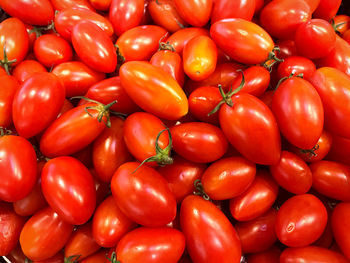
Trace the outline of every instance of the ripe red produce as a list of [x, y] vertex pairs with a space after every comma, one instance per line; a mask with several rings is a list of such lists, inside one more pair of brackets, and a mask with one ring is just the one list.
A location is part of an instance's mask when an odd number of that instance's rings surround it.
[[0, 76], [0, 82], [2, 86], [0, 90], [0, 127], [6, 128], [9, 127], [12, 122], [12, 105], [14, 97], [18, 88], [19, 88], [19, 84], [17, 80], [13, 76], [3, 75], [5, 76]]
[[286, 58], [285, 57], [284, 61], [279, 64], [277, 69], [277, 73], [278, 79], [281, 79], [285, 77], [289, 77], [292, 73], [295, 75], [303, 74], [303, 78], [308, 81], [316, 71], [316, 67], [314, 63], [309, 59], [304, 57], [298, 56], [290, 56]]
[[320, 18], [325, 20], [328, 21], [334, 17], [337, 13], [342, 1], [343, 0], [320, 0], [320, 2], [315, 11], [313, 15], [314, 15], [314, 17]]
[[[47, 72], [46, 68], [36, 60], [24, 60], [18, 64], [13, 70], [12, 75], [14, 77], [21, 83], [22, 83], [33, 74], [35, 73], [42, 72]], [[5, 82], [0, 82], [3, 83]]]
[[241, 18], [247, 20], [252, 20], [255, 11], [256, 5], [257, 0], [240, 0], [236, 1], [224, 0], [215, 0], [214, 3], [213, 9], [211, 15], [211, 22], [212, 24], [220, 20], [228, 18]]
[[213, 5], [214, 0], [202, 0], [198, 1], [194, 0], [174, 0], [175, 5], [176, 9], [181, 17], [188, 23], [193, 26], [197, 27], [201, 27], [205, 26], [208, 22], [209, 21]]
[[350, 238], [346, 229], [349, 225], [349, 221], [347, 219], [350, 215], [350, 203], [341, 203], [337, 205], [333, 211], [331, 221], [332, 225], [332, 229], [334, 236], [335, 240], [339, 246], [346, 257], [350, 260]]

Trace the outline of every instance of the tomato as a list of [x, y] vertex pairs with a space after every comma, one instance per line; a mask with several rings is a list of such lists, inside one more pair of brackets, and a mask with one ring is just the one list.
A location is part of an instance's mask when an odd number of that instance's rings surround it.
[[350, 29], [348, 30], [343, 34], [343, 38], [346, 42], [350, 44]]
[[339, 136], [333, 134], [332, 137], [332, 143], [328, 154], [325, 159], [326, 159], [343, 163], [343, 164], [350, 165], [350, 151], [350, 139], [349, 139]]
[[290, 56], [295, 56], [299, 55], [297, 53], [296, 46], [294, 40], [277, 40], [275, 44], [279, 47], [280, 51], [278, 54], [278, 56], [280, 59], [284, 59]]
[[83, 263], [107, 263], [111, 261], [107, 261], [108, 259], [106, 258], [107, 254], [107, 251], [105, 250], [101, 250], [86, 258], [81, 261], [78, 262]]
[[[111, 188], [114, 199], [122, 212], [133, 221], [141, 225], [152, 227], [163, 226], [172, 221], [176, 215], [176, 200], [169, 187], [167, 182], [157, 171], [150, 167], [146, 166], [138, 167], [140, 163], [134, 162], [128, 162], [119, 167], [113, 176], [111, 183]], [[130, 199], [130, 193], [132, 193], [132, 197]]]
[[52, 0], [50, 1], [54, 9], [58, 11], [62, 11], [66, 9], [73, 8], [83, 8], [93, 11], [93, 8], [88, 0]]
[[175, 6], [179, 14], [186, 22], [195, 27], [201, 27], [205, 26], [208, 22], [210, 18], [211, 13], [214, 0], [202, 0], [198, 1], [194, 0], [174, 0]]
[[150, 60], [151, 64], [158, 67], [171, 74], [173, 78], [177, 81], [180, 86], [184, 86], [185, 77], [184, 73], [183, 64], [181, 57], [179, 54], [170, 50], [160, 50], [155, 53], [154, 54]]
[[70, 237], [65, 246], [64, 252], [64, 256], [67, 258], [71, 256], [78, 256], [79, 254], [79, 260], [81, 260], [94, 253], [98, 250], [99, 250], [100, 246], [97, 244], [92, 235], [92, 227], [91, 223], [88, 223], [84, 225], [79, 227]]
[[49, 0], [1, 0], [0, 5], [3, 10], [11, 16], [18, 18], [25, 23], [44, 26], [48, 25], [54, 18], [54, 11], [52, 6]]
[[[256, 24], [239, 18], [221, 20], [213, 24], [210, 29], [210, 34], [216, 44], [221, 49], [234, 60], [246, 64], [258, 64], [265, 61], [272, 50], [274, 46], [272, 39], [265, 30]], [[235, 39], [235, 42], [230, 40]]]
[[106, 74], [93, 70], [83, 63], [78, 61], [72, 61], [70, 62], [62, 63], [53, 68], [52, 73], [56, 75], [62, 82], [65, 88], [67, 97], [78, 96], [84, 96], [91, 86], [104, 79]]
[[241, 194], [246, 191], [253, 181], [255, 177], [256, 169], [255, 164], [241, 157], [232, 157], [228, 158], [224, 158], [217, 161], [210, 165], [205, 171], [201, 179], [204, 191], [211, 199], [218, 200], [223, 200], [232, 198]]
[[320, 0], [320, 2], [316, 9], [314, 13], [313, 12], [314, 17], [323, 19], [327, 21], [328, 21], [334, 17], [337, 13], [341, 4], [342, 1], [340, 0]]
[[238, 222], [235, 226], [241, 242], [242, 248], [242, 253], [255, 253], [262, 252], [270, 248], [274, 244], [277, 239], [274, 228], [277, 214], [277, 211], [272, 208], [270, 210], [261, 216], [254, 219], [250, 221], [244, 222]]
[[55, 27], [58, 33], [64, 38], [69, 41], [71, 41], [71, 33], [75, 25], [81, 21], [84, 20], [90, 21], [98, 26], [110, 37], [112, 36], [114, 32], [113, 27], [110, 21], [106, 18], [92, 11], [85, 8], [67, 8], [60, 12], [55, 16]]
[[14, 97], [18, 88], [19, 88], [19, 84], [17, 80], [13, 77], [12, 76], [4, 75], [5, 76], [0, 76], [0, 83], [2, 83], [2, 87], [0, 91], [0, 127], [6, 128], [7, 127], [12, 123], [12, 105]]
[[25, 224], [21, 232], [20, 237], [20, 242], [22, 249], [24, 253], [29, 259], [34, 260], [42, 260], [47, 259], [53, 256], [60, 250], [63, 248], [70, 236], [73, 230], [73, 225], [71, 225], [62, 220], [49, 206], [39, 211], [32, 216]]
[[264, 6], [260, 14], [260, 23], [263, 28], [270, 34], [274, 37], [282, 39], [293, 39], [295, 32], [299, 26], [310, 19], [311, 19], [311, 11], [309, 5], [303, 0], [287, 0], [285, 1], [273, 1]]
[[227, 263], [225, 262], [239, 263], [241, 256], [241, 246], [239, 238], [235, 229], [225, 215], [212, 203], [198, 196], [190, 195], [185, 198], [181, 204], [180, 217], [181, 228], [186, 238], [187, 250], [191, 258], [194, 263], [201, 262], [218, 262]]
[[116, 44], [120, 56], [122, 56], [122, 61], [134, 61], [149, 60], [152, 56], [158, 49], [160, 41], [167, 37], [168, 33], [166, 30], [161, 27], [153, 25], [146, 25], [144, 26], [139, 26], [132, 28], [125, 32], [117, 39]]
[[316, 89], [322, 101], [324, 110], [325, 128], [331, 132], [335, 134], [346, 138], [350, 138], [350, 124], [346, 120], [350, 113], [350, 95], [349, 91], [350, 87], [350, 77], [338, 70], [334, 68], [327, 67], [323, 67], [318, 69], [312, 77], [310, 81]]
[[303, 78], [307, 80], [309, 80], [315, 72], [316, 71], [316, 67], [314, 63], [309, 59], [304, 57], [298, 56], [290, 56], [286, 58], [285, 57], [284, 61], [279, 64], [277, 69], [277, 73], [278, 79], [279, 79], [290, 76], [292, 73], [295, 75], [303, 74]]
[[228, 18], [241, 18], [247, 20], [252, 20], [255, 11], [256, 1], [257, 0], [241, 0], [237, 1], [223, 0], [215, 0], [214, 3], [213, 9], [211, 15], [211, 23], [214, 23], [220, 20]]
[[310, 189], [312, 185], [312, 174], [310, 169], [306, 163], [302, 159], [296, 155], [290, 152], [286, 151], [282, 151], [281, 158], [278, 164], [270, 166], [270, 171], [272, 175], [278, 184], [285, 189], [290, 192], [296, 194], [303, 194], [307, 193]]
[[14, 202], [22, 199], [28, 195], [32, 190], [37, 180], [36, 167], [36, 154], [31, 143], [22, 137], [11, 135], [6, 135], [1, 137], [0, 138], [0, 199], [9, 202]]
[[195, 163], [187, 160], [179, 156], [175, 156], [174, 159], [173, 164], [168, 165], [158, 168], [157, 171], [167, 180], [170, 189], [173, 193], [178, 203], [180, 203], [186, 196], [191, 194], [195, 190], [194, 185], [195, 180], [200, 179], [206, 167], [204, 164]]
[[175, 229], [165, 227], [159, 228], [152, 228], [140, 227], [126, 234], [120, 241], [116, 249], [117, 259], [123, 262], [141, 262], [143, 261], [151, 263], [161, 263], [165, 262], [170, 263], [177, 263], [184, 251], [185, 247], [185, 238], [182, 232]]
[[280, 263], [279, 259], [280, 257], [281, 252], [279, 248], [274, 247], [270, 249], [263, 252], [258, 253], [254, 254], [248, 254], [246, 260], [247, 258], [247, 263]]
[[92, 148], [93, 144], [89, 144], [81, 150], [72, 154], [72, 158], [73, 157], [77, 159], [84, 164], [87, 168], [91, 168], [93, 167], [92, 158]]
[[206, 36], [199, 36], [192, 39], [184, 46], [183, 53], [183, 65], [185, 73], [193, 80], [198, 81], [203, 80], [210, 76], [215, 70], [216, 65], [217, 61], [217, 49], [215, 44], [213, 40]]
[[333, 23], [334, 21], [333, 27], [335, 27], [335, 31], [341, 35], [342, 36], [344, 36], [344, 34], [350, 27], [350, 17], [347, 15], [337, 15], [333, 18], [333, 22], [331, 19], [331, 23]]
[[0, 230], [2, 234], [0, 238], [0, 256], [4, 256], [8, 254], [15, 248], [20, 236], [21, 231], [26, 219], [16, 214], [11, 205], [5, 202], [1, 202], [0, 209], [0, 219], [1, 223], [0, 226]]
[[280, 257], [280, 263], [288, 263], [311, 262], [326, 263], [331, 262], [344, 263], [348, 263], [348, 260], [342, 255], [340, 253], [334, 252], [325, 248], [318, 247], [314, 246], [309, 246], [301, 248], [288, 248], [283, 251]]
[[311, 13], [313, 13], [316, 9], [320, 3], [321, 0], [303, 0], [309, 5]]
[[[40, 133], [52, 123], [60, 112], [64, 102], [65, 96], [65, 90], [60, 81], [53, 73], [42, 72], [44, 73], [35, 73], [25, 81], [15, 94], [13, 102], [12, 115], [14, 124], [18, 133], [25, 138], [29, 138]], [[36, 116], [41, 112], [46, 112], [39, 118]]]
[[109, 196], [99, 205], [94, 214], [92, 224], [92, 234], [94, 239], [100, 246], [107, 247], [115, 247], [123, 236], [137, 225], [127, 217], [119, 208], [114, 200], [113, 196]]
[[33, 74], [39, 72], [47, 72], [46, 68], [36, 60], [24, 60], [18, 64], [14, 69], [12, 73], [13, 77], [14, 77], [21, 83], [22, 83]]
[[190, 122], [177, 125], [171, 128], [170, 131], [172, 135], [173, 141], [173, 148], [175, 152], [186, 159], [190, 161], [201, 163], [206, 163], [215, 161], [221, 158], [225, 153], [228, 147], [227, 139], [221, 130], [217, 127], [213, 125], [205, 123], [199, 122]]
[[232, 215], [236, 220], [241, 221], [248, 221], [256, 218], [260, 216], [269, 210], [275, 201], [277, 197], [278, 191], [278, 186], [270, 175], [266, 171], [262, 170], [258, 170], [255, 179], [246, 191], [240, 195], [230, 200], [230, 211]]
[[277, 214], [275, 229], [278, 239], [284, 244], [290, 247], [301, 247], [306, 246], [314, 242], [322, 235], [327, 223], [327, 210], [321, 201], [313, 195], [309, 194], [304, 194], [298, 195], [292, 197], [282, 204]]
[[53, 256], [47, 259], [43, 260], [42, 260], [36, 261], [38, 260], [33, 261], [33, 263], [64, 263], [64, 256], [62, 251], [59, 252]]
[[90, 0], [90, 4], [95, 8], [100, 11], [108, 11], [110, 7], [112, 0]]
[[86, 167], [80, 162], [72, 157], [62, 156], [49, 160], [44, 167], [41, 176], [42, 180], [41, 185], [45, 198], [54, 211], [64, 220], [69, 223], [76, 225], [84, 224], [92, 215], [96, 205], [96, 192], [94, 182], [92, 176]]
[[134, 101], [134, 102], [144, 110], [161, 118], [172, 120], [178, 119], [186, 115], [188, 111], [188, 103], [187, 98], [182, 89], [176, 81], [170, 74], [165, 72], [161, 69], [146, 62], [138, 61], [128, 62], [122, 65], [120, 69], [120, 75], [121, 83], [127, 93]]
[[350, 238], [347, 231], [349, 224], [348, 220], [346, 220], [350, 215], [350, 203], [341, 203], [337, 205], [333, 211], [331, 219], [332, 226], [332, 230], [334, 235], [335, 240], [341, 249], [345, 256], [349, 259], [350, 259]]
[[9, 261], [10, 260], [11, 263], [20, 263], [25, 262], [26, 258], [26, 257], [23, 253], [19, 243], [18, 244], [8, 255], [7, 253], [6, 257]]
[[350, 167], [346, 165], [336, 162], [323, 160], [321, 161], [315, 162], [310, 165], [313, 177], [313, 188], [320, 193], [328, 197], [344, 201], [350, 201]]

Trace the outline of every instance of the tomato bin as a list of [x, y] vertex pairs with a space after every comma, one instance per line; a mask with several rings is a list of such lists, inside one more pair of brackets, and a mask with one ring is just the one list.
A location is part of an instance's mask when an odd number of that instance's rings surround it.
[[350, 263], [350, 0], [26, 0], [0, 0], [0, 261], [15, 263], [344, 263]]

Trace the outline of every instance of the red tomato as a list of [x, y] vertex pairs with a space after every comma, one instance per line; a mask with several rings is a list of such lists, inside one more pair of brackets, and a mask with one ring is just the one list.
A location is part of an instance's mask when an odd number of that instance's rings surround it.
[[208, 194], [211, 199], [218, 200], [223, 200], [232, 198], [241, 194], [246, 191], [253, 181], [255, 177], [256, 172], [256, 168], [255, 164], [241, 157], [231, 157], [229, 158], [224, 158], [217, 161], [212, 164], [207, 168], [202, 176], [201, 180], [205, 193]]
[[223, 0], [215, 0], [214, 3], [213, 9], [211, 15], [211, 22], [212, 24], [220, 20], [228, 18], [241, 18], [247, 20], [252, 20], [255, 10], [256, 4], [256, 0], [241, 0], [237, 1]]
[[172, 135], [173, 141], [173, 148], [175, 152], [186, 159], [190, 161], [201, 163], [206, 163], [215, 161], [221, 158], [225, 153], [228, 147], [227, 139], [221, 130], [217, 127], [213, 125], [205, 123], [199, 122], [190, 122], [177, 125], [171, 128], [170, 131]]
[[32, 190], [37, 180], [36, 154], [31, 143], [22, 137], [10, 135], [6, 135], [1, 137], [0, 138], [0, 199], [9, 202], [14, 202], [22, 199], [28, 195]]
[[279, 64], [277, 69], [277, 73], [278, 79], [282, 79], [282, 78], [290, 76], [292, 73], [295, 75], [303, 74], [303, 78], [307, 80], [309, 80], [315, 72], [316, 71], [316, 67], [314, 63], [309, 59], [304, 57], [298, 56], [290, 56], [286, 58], [285, 57], [284, 61]]
[[145, 2], [144, 0], [112, 0], [109, 11], [109, 19], [111, 22], [115, 31], [116, 35], [120, 36], [122, 34], [128, 30], [133, 28], [141, 24], [144, 12], [144, 8]]
[[[111, 183], [111, 190], [117, 204], [123, 213], [132, 220], [139, 224], [151, 227], [163, 226], [172, 221], [176, 215], [176, 200], [169, 187], [167, 182], [157, 171], [150, 167], [146, 166], [138, 167], [140, 163], [134, 162], [128, 162], [119, 167], [113, 176]], [[132, 193], [132, 198], [130, 198], [130, 193]]]
[[5, 76], [0, 76], [0, 82], [2, 86], [0, 90], [0, 127], [6, 128], [7, 127], [12, 123], [12, 106], [13, 100], [17, 90], [19, 87], [18, 81], [13, 77], [12, 76], [4, 75]]
[[54, 11], [52, 6], [49, 0], [0, 0], [0, 5], [3, 10], [11, 16], [18, 18], [25, 23], [36, 25], [45, 26], [51, 23], [54, 18]]
[[110, 7], [112, 0], [90, 0], [90, 4], [95, 8], [100, 11], [108, 11]]
[[116, 249], [117, 259], [122, 262], [138, 262], [161, 263], [167, 262], [168, 263], [177, 263], [184, 251], [185, 247], [185, 238], [183, 233], [178, 230], [166, 227], [158, 228], [152, 228], [140, 227], [126, 234], [120, 241]]
[[294, 39], [295, 32], [299, 26], [310, 19], [311, 19], [311, 11], [309, 5], [303, 0], [287, 0], [283, 1], [272, 1], [266, 5], [262, 10], [260, 14], [260, 23], [263, 28], [272, 36], [277, 38], [286, 39]]
[[282, 204], [277, 214], [275, 229], [278, 239], [284, 244], [290, 247], [301, 247], [309, 245], [318, 239], [322, 235], [327, 223], [327, 210], [321, 201], [313, 195], [309, 194], [295, 195]]
[[114, 200], [113, 196], [109, 196], [99, 205], [94, 214], [92, 224], [92, 233], [93, 237], [100, 246], [107, 247], [115, 247], [123, 236], [137, 225], [127, 217], [119, 208]]
[[87, 9], [93, 11], [94, 11], [91, 5], [88, 0], [50, 0], [51, 3], [54, 9], [58, 11], [62, 11], [66, 9], [73, 8], [80, 8]]
[[286, 151], [282, 151], [281, 158], [278, 164], [270, 166], [270, 171], [272, 175], [278, 184], [289, 192], [295, 194], [303, 194], [307, 193], [310, 189], [312, 185], [312, 174], [310, 169], [306, 163], [302, 159], [296, 155], [290, 152]]
[[84, 224], [92, 215], [96, 205], [96, 194], [95, 185], [92, 176], [86, 167], [73, 157], [63, 156], [52, 159], [45, 164], [41, 176], [42, 180], [41, 184], [44, 196], [49, 204], [58, 215], [64, 220], [69, 223], [76, 225]]
[[174, 0], [175, 6], [179, 14], [186, 22], [195, 27], [201, 27], [205, 26], [208, 22], [210, 18], [211, 13], [214, 0], [202, 0], [198, 1], [194, 0]]
[[334, 236], [335, 240], [339, 246], [346, 257], [350, 260], [350, 238], [347, 230], [349, 226], [349, 222], [347, 219], [349, 218], [350, 214], [350, 203], [341, 203], [337, 205], [333, 211], [331, 221], [332, 225], [332, 229]]
[[62, 82], [65, 88], [67, 97], [78, 96], [82, 96], [86, 94], [90, 87], [105, 78], [105, 74], [94, 70], [90, 68], [83, 63], [78, 61], [72, 61], [70, 62], [62, 63], [56, 66], [51, 72], [56, 75]]
[[278, 56], [280, 59], [284, 59], [290, 56], [298, 56], [295, 43], [293, 40], [277, 40], [275, 44], [279, 47], [280, 51], [278, 54]]
[[349, 139], [339, 136], [333, 134], [332, 137], [332, 143], [328, 154], [326, 157], [326, 159], [343, 163], [343, 164], [350, 165], [350, 139]]
[[316, 89], [322, 101], [324, 110], [325, 128], [331, 132], [337, 135], [342, 136], [346, 138], [350, 138], [350, 123], [346, 121], [350, 113], [350, 77], [338, 70], [334, 68], [327, 67], [323, 67], [318, 69], [312, 77], [310, 81]]
[[188, 103], [187, 98], [183, 90], [172, 76], [161, 69], [146, 62], [138, 61], [128, 62], [122, 65], [120, 69], [120, 75], [121, 83], [125, 90], [138, 106], [139, 106], [144, 110], [161, 118], [172, 120], [176, 120], [186, 115], [188, 111]]
[[346, 42], [350, 44], [350, 29], [348, 30], [343, 34], [343, 38]]
[[183, 52], [183, 63], [184, 71], [192, 80], [199, 81], [203, 80], [209, 77], [215, 70], [216, 65], [217, 61], [217, 49], [215, 44], [213, 40], [206, 36], [200, 36], [192, 38], [184, 47]]
[[275, 201], [277, 197], [278, 191], [278, 186], [270, 175], [266, 171], [262, 170], [258, 170], [255, 178], [253, 182], [250, 186], [245, 192], [238, 196], [230, 200], [230, 211], [232, 215], [236, 220], [241, 221], [248, 221], [256, 218], [260, 216], [269, 210]]
[[180, 217], [181, 228], [186, 238], [187, 249], [193, 262], [219, 262], [224, 263], [228, 262], [233, 263], [239, 263], [241, 258], [241, 246], [239, 238], [234, 228], [231, 223], [223, 213], [212, 203], [198, 196], [190, 195], [185, 198], [181, 204]]
[[46, 68], [36, 60], [25, 60], [21, 62], [14, 68], [14, 69], [12, 73], [13, 77], [14, 77], [21, 83], [22, 83], [28, 78], [35, 73], [40, 72], [47, 72]]
[[107, 263], [111, 262], [106, 258], [107, 254], [107, 251], [105, 250], [101, 250], [86, 258], [81, 261], [78, 262], [81, 263]]
[[[265, 30], [256, 24], [239, 18], [221, 20], [213, 24], [210, 29], [210, 34], [217, 45], [221, 49], [234, 60], [246, 64], [258, 64], [265, 61], [268, 57], [274, 46], [272, 39]], [[230, 40], [235, 39], [235, 42]]]
[[62, 220], [49, 206], [39, 211], [30, 218], [25, 224], [21, 232], [20, 237], [20, 242], [22, 249], [24, 253], [29, 259], [34, 260], [42, 260], [47, 259], [55, 255], [59, 251], [63, 248], [70, 236], [73, 230], [73, 225], [71, 225]]
[[[25, 138], [29, 138], [40, 133], [52, 123], [57, 117], [63, 105], [65, 97], [65, 90], [58, 77], [51, 73], [44, 72], [40, 73], [35, 73], [25, 81], [15, 94], [13, 102], [12, 115], [14, 124], [18, 133]], [[38, 117], [38, 113], [45, 112], [39, 119]]]
[[303, 0], [309, 5], [311, 13], [313, 13], [316, 9], [320, 3], [320, 0]]
[[314, 15], [314, 17], [323, 19], [327, 21], [328, 21], [334, 17], [337, 13], [341, 4], [342, 1], [340, 0], [320, 0], [320, 2], [315, 11], [313, 15]]
[[350, 201], [350, 167], [346, 165], [336, 162], [322, 160], [314, 163], [310, 164], [310, 168], [312, 172], [313, 178], [313, 188], [320, 193], [328, 197], [344, 201]]
[[262, 252], [270, 248], [274, 244], [277, 239], [274, 228], [277, 214], [277, 211], [272, 208], [270, 210], [261, 216], [254, 219], [250, 221], [244, 222], [238, 222], [235, 226], [241, 242], [242, 248], [242, 253], [255, 253]]
[[334, 21], [333, 27], [335, 27], [335, 31], [341, 35], [342, 36], [344, 36], [344, 34], [350, 27], [350, 17], [347, 15], [337, 15], [333, 18], [333, 22], [331, 19], [331, 23], [333, 23]]
[[279, 248], [274, 247], [266, 251], [254, 254], [248, 254], [246, 259], [247, 261], [247, 263], [280, 263], [279, 259], [280, 257], [281, 252]]
[[32, 262], [34, 263], [64, 263], [64, 256], [62, 251], [59, 252], [53, 256], [47, 259], [43, 260], [38, 260], [38, 261], [36, 260]]

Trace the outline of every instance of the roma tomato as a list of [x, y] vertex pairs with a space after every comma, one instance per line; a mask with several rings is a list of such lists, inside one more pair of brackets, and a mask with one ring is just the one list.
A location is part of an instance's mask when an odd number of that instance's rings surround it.
[[181, 204], [180, 217], [181, 228], [186, 238], [187, 250], [191, 258], [194, 263], [205, 262], [239, 263], [241, 258], [241, 246], [239, 238], [235, 229], [231, 223], [220, 209], [219, 209], [212, 203], [198, 196], [190, 195], [185, 198]]
[[29, 259], [34, 260], [44, 260], [49, 258], [53, 256], [64, 247], [70, 236], [73, 230], [74, 226], [69, 224], [64, 221], [49, 207], [47, 207], [39, 211], [32, 216], [25, 224], [21, 232], [20, 237], [20, 244], [24, 253]]
[[101, 250], [86, 258], [81, 261], [78, 262], [82, 263], [106, 263], [111, 262], [111, 261], [107, 259], [107, 250], [101, 249], [103, 250]]
[[192, 80], [199, 81], [203, 80], [210, 76], [215, 70], [218, 55], [216, 46], [213, 40], [206, 36], [199, 36], [192, 39], [184, 46], [183, 53], [183, 63], [184, 71]]
[[94, 214], [92, 224], [92, 234], [94, 239], [100, 246], [107, 247], [115, 247], [123, 236], [137, 225], [125, 215], [120, 209], [117, 205], [113, 197], [114, 196], [109, 196], [99, 205]]
[[[128, 162], [119, 167], [113, 176], [111, 183], [111, 190], [117, 204], [122, 212], [133, 221], [144, 226], [152, 227], [163, 226], [172, 221], [176, 215], [176, 200], [169, 187], [167, 182], [157, 171], [150, 167], [146, 166], [139, 167], [139, 163], [135, 162]], [[130, 193], [132, 193], [132, 198], [130, 198]]]
[[263, 252], [252, 254], [248, 254], [246, 258], [247, 262], [248, 263], [280, 263], [279, 258], [280, 258], [281, 250], [276, 247], [274, 247], [270, 249]]
[[294, 196], [283, 203], [278, 212], [277, 215], [275, 227], [276, 234], [279, 240], [284, 244], [290, 247], [301, 247], [309, 245], [318, 239], [322, 235], [327, 223], [327, 210], [321, 201], [313, 195], [309, 194], [303, 194]]
[[320, 0], [319, 4], [316, 9], [313, 15], [314, 15], [314, 17], [323, 19], [327, 21], [328, 21], [331, 19], [336, 15], [338, 11], [342, 1], [340, 0]]
[[271, 208], [277, 197], [278, 191], [278, 186], [273, 179], [267, 172], [263, 170], [259, 170], [253, 182], [245, 192], [238, 196], [230, 200], [230, 211], [232, 215], [236, 220], [241, 221], [248, 221], [256, 218], [260, 216], [266, 212]]
[[311, 13], [313, 13], [316, 9], [320, 3], [321, 0], [303, 0], [309, 5]]
[[331, 23], [334, 22], [333, 26], [335, 27], [335, 31], [341, 35], [343, 37], [345, 32], [350, 28], [350, 17], [347, 15], [337, 15], [333, 18], [333, 22], [331, 19]]
[[121, 83], [127, 93], [134, 101], [134, 102], [144, 110], [161, 118], [172, 120], [176, 120], [186, 115], [188, 111], [188, 101], [184, 92], [177, 82], [172, 76], [161, 69], [146, 62], [138, 61], [131, 62], [128, 62], [122, 65], [120, 69], [120, 75]]
[[[238, 18], [232, 18], [219, 21], [213, 24], [210, 29], [210, 34], [212, 38], [217, 45], [221, 49], [234, 60], [246, 64], [258, 64], [263, 62], [268, 58], [269, 54], [273, 49], [274, 45], [273, 41], [266, 31], [255, 23]], [[230, 40], [235, 39], [235, 42]]]
[[241, 157], [232, 157], [228, 158], [224, 158], [217, 161], [212, 164], [207, 168], [202, 176], [201, 181], [205, 192], [211, 199], [218, 200], [223, 200], [232, 198], [241, 194], [249, 187], [255, 178], [256, 168], [255, 164]]
[[[46, 68], [36, 60], [24, 60], [18, 64], [14, 69], [12, 73], [13, 77], [14, 77], [21, 83], [22, 83], [33, 74], [36, 73], [43, 72], [47, 72]], [[5, 82], [0, 82], [3, 83]]]
[[124, 262], [138, 262], [161, 263], [165, 262], [170, 263], [177, 263], [183, 254], [185, 247], [185, 238], [183, 233], [178, 230], [166, 227], [158, 228], [152, 228], [140, 227], [126, 234], [119, 242], [116, 248], [117, 260]]
[[333, 161], [340, 162], [347, 165], [350, 165], [350, 139], [349, 139], [339, 136], [333, 134], [332, 136], [331, 134], [332, 142], [329, 152], [326, 157], [325, 159]]
[[[44, 72], [40, 73], [35, 73], [23, 83], [14, 96], [12, 111], [13, 121], [17, 131], [20, 135], [26, 138], [30, 138], [38, 134], [48, 127], [57, 117], [63, 105], [65, 98], [65, 90], [58, 77], [51, 73]], [[38, 113], [45, 112], [39, 119], [38, 117]]]
[[54, 10], [61, 11], [71, 8], [78, 8], [87, 9], [93, 11], [95, 11], [88, 0], [52, 0], [50, 1], [54, 9]]
[[1, 90], [0, 91], [0, 127], [7, 128], [12, 122], [12, 105], [14, 97], [18, 88], [19, 88], [19, 84], [17, 80], [13, 76], [3, 75], [5, 76], [0, 76], [0, 82], [2, 86]]
[[1, 137], [0, 138], [0, 199], [1, 199], [7, 202], [14, 202], [22, 199], [30, 193], [35, 185], [37, 177], [36, 154], [32, 145], [25, 139], [23, 137], [11, 135], [6, 135]]
[[307, 80], [309, 80], [315, 72], [316, 71], [316, 67], [314, 63], [309, 59], [304, 57], [298, 56], [290, 56], [286, 58], [285, 57], [284, 61], [279, 64], [277, 70], [277, 75], [278, 79], [281, 79], [285, 77], [289, 77], [292, 73], [295, 75], [303, 74], [303, 78]]
[[350, 203], [341, 203], [337, 205], [333, 211], [331, 219], [332, 229], [335, 240], [339, 246], [346, 257], [350, 260], [350, 238], [347, 231], [348, 227], [350, 227], [349, 222], [350, 221], [346, 220], [350, 215]]
[[252, 20], [255, 10], [256, 4], [256, 0], [240, 0], [236, 1], [224, 0], [215, 0], [214, 3], [213, 9], [211, 15], [211, 23], [214, 23], [220, 20], [228, 18], [241, 18], [247, 20]]
[[194, 0], [174, 0], [175, 5], [177, 10], [179, 14], [186, 22], [195, 27], [201, 27], [205, 26], [208, 22], [210, 18], [211, 13], [213, 4], [213, 0], [202, 0], [198, 1]]
[[175, 152], [186, 159], [190, 161], [201, 163], [206, 163], [215, 161], [222, 157], [225, 153], [228, 147], [228, 143], [226, 138], [222, 131], [217, 127], [213, 125], [207, 123], [195, 122], [190, 122], [177, 125], [171, 128], [170, 131], [172, 135], [173, 141], [173, 148]]
[[100, 11], [108, 11], [110, 7], [112, 0], [90, 0], [90, 4], [95, 8]]

